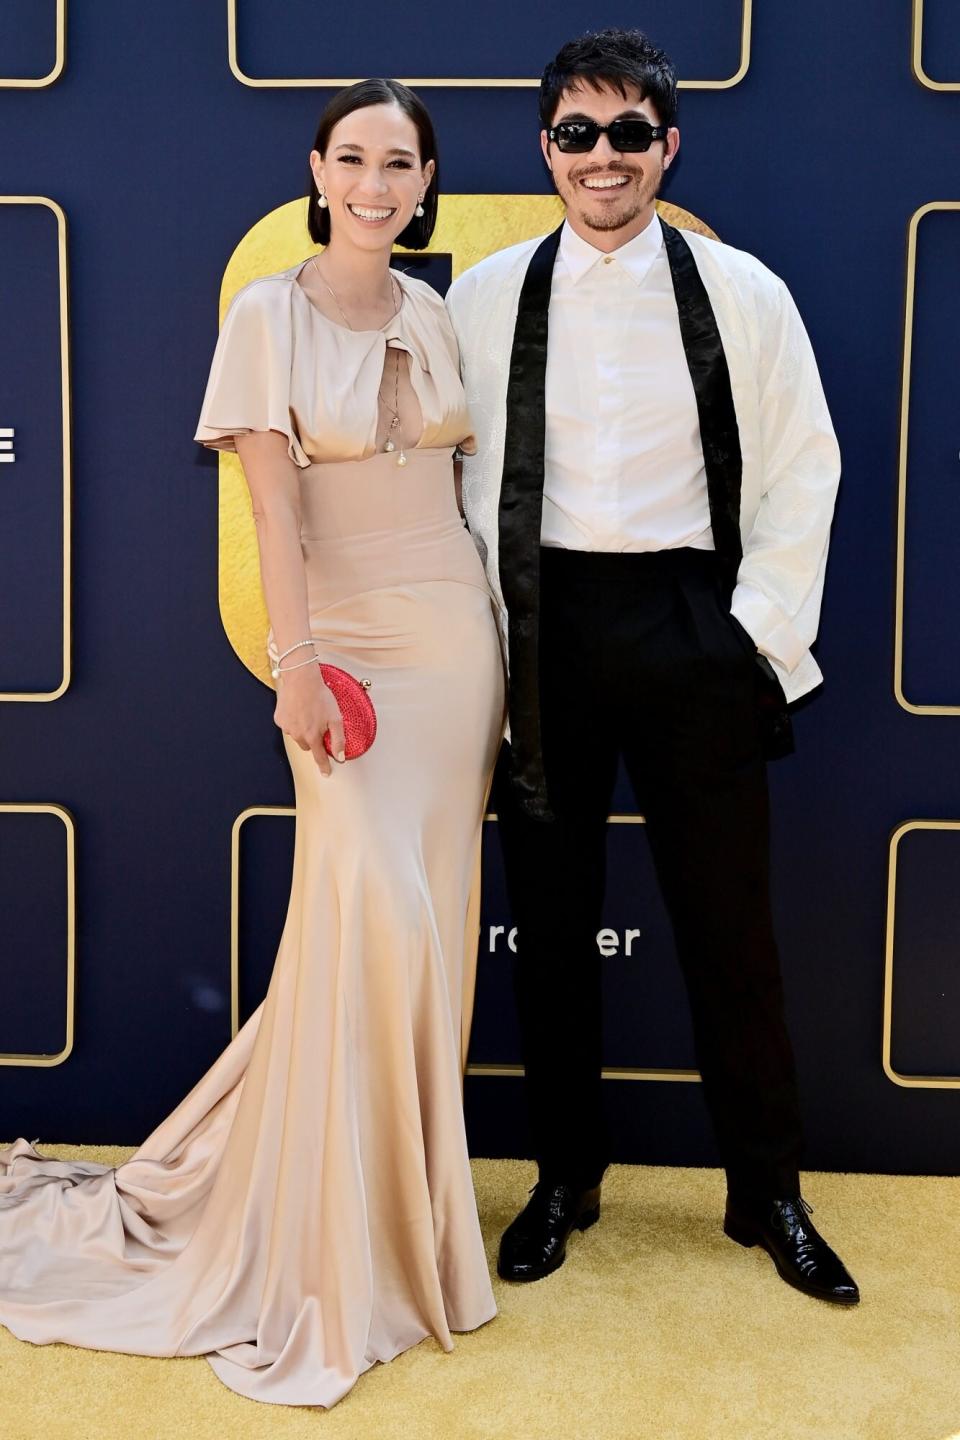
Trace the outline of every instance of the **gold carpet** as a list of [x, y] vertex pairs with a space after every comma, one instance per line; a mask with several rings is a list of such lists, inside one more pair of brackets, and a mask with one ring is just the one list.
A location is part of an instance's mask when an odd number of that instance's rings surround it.
[[[354, 1391], [331, 1412], [256, 1404], [225, 1389], [202, 1358], [163, 1360], [22, 1343], [0, 1327], [0, 1440], [257, 1440], [261, 1437], [333, 1437], [338, 1440], [946, 1440], [960, 1437], [960, 1180], [809, 1173], [803, 1186], [825, 1234], [845, 1258], [861, 1287], [863, 1303], [849, 1310], [809, 1300], [780, 1282], [763, 1251], [738, 1248], [720, 1232], [724, 1184], [718, 1171], [619, 1166], [607, 1173], [600, 1225], [571, 1240], [567, 1263], [556, 1275], [531, 1286], [495, 1285], [501, 1314], [479, 1332], [458, 1336], [450, 1356], [430, 1341], [361, 1377]], [[474, 1172], [491, 1265], [499, 1232], [525, 1199], [534, 1171], [522, 1161], [475, 1161]], [[131, 1149], [41, 1145], [45, 1153], [119, 1164]]]

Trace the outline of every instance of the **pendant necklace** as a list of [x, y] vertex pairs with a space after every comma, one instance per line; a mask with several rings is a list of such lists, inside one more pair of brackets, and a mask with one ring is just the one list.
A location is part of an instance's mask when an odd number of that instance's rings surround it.
[[[400, 433], [399, 402], [399, 386], [400, 356], [397, 350], [395, 372], [394, 403], [392, 408], [382, 395], [382, 378], [377, 397], [391, 414], [387, 437], [383, 448], [385, 453], [394, 453], [398, 448], [397, 465], [404, 468], [408, 462]], [[345, 313], [335, 292], [326, 280], [317, 264], [317, 256], [311, 258], [316, 272], [333, 299], [347, 328], [352, 331], [354, 329]], [[389, 273], [392, 293], [395, 297], [399, 286], [391, 269]], [[398, 300], [392, 319], [399, 313], [402, 297], [402, 293]], [[388, 345], [385, 354], [385, 370], [386, 368], [386, 354], [391, 349]], [[397, 442], [393, 438], [393, 432], [397, 432]]]
[[[404, 467], [408, 463], [400, 433], [399, 400], [400, 353], [397, 348], [396, 353], [394, 400], [393, 407], [383, 398], [382, 389], [378, 389], [378, 397], [392, 416], [389, 426], [388, 433], [384, 446], [384, 451], [389, 454], [397, 450], [397, 445], [392, 437], [395, 430], [399, 447], [399, 453], [397, 457], [397, 466]], [[389, 345], [386, 354], [391, 353]]]

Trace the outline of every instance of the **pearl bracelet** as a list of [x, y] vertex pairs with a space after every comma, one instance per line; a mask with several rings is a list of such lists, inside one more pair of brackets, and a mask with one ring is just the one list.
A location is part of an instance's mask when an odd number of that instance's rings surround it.
[[[281, 661], [298, 648], [313, 646], [316, 652], [316, 641], [311, 637], [294, 643], [278, 656], [276, 663], [271, 669], [272, 678], [279, 678], [281, 671]], [[299, 664], [286, 667], [287, 671], [318, 661], [316, 653], [310, 659]]]

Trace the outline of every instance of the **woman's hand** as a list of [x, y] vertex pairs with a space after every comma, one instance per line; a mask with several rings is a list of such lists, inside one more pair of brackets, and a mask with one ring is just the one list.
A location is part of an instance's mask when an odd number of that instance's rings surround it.
[[275, 724], [302, 749], [311, 751], [322, 774], [328, 778], [331, 773], [331, 760], [324, 744], [324, 736], [329, 730], [333, 754], [338, 761], [344, 761], [345, 742], [342, 717], [335, 698], [323, 680], [318, 664], [300, 666], [281, 676], [277, 683], [277, 702], [274, 714]]

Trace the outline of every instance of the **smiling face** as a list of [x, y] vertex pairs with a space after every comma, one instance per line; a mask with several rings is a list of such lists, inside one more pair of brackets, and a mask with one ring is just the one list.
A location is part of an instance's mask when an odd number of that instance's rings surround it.
[[[672, 126], [665, 140], [655, 140], [646, 152], [617, 152], [611, 147], [608, 134], [601, 134], [593, 150], [586, 153], [565, 153], [541, 131], [541, 145], [557, 190], [566, 207], [568, 221], [576, 233], [600, 249], [612, 250], [640, 233], [653, 217], [655, 201], [665, 172], [679, 149], [679, 131]], [[644, 118], [654, 125], [661, 123], [655, 105], [629, 85], [625, 96], [605, 84], [596, 90], [585, 84], [564, 91], [552, 120], [554, 126], [563, 121], [592, 120], [604, 126], [619, 118]]]
[[329, 207], [332, 243], [354, 245], [368, 251], [392, 246], [396, 238], [410, 223], [421, 195], [428, 187], [435, 169], [433, 160], [421, 165], [416, 126], [398, 105], [377, 103], [354, 111], [338, 122], [331, 131], [324, 156], [313, 150], [309, 159], [316, 185], [325, 191]]

